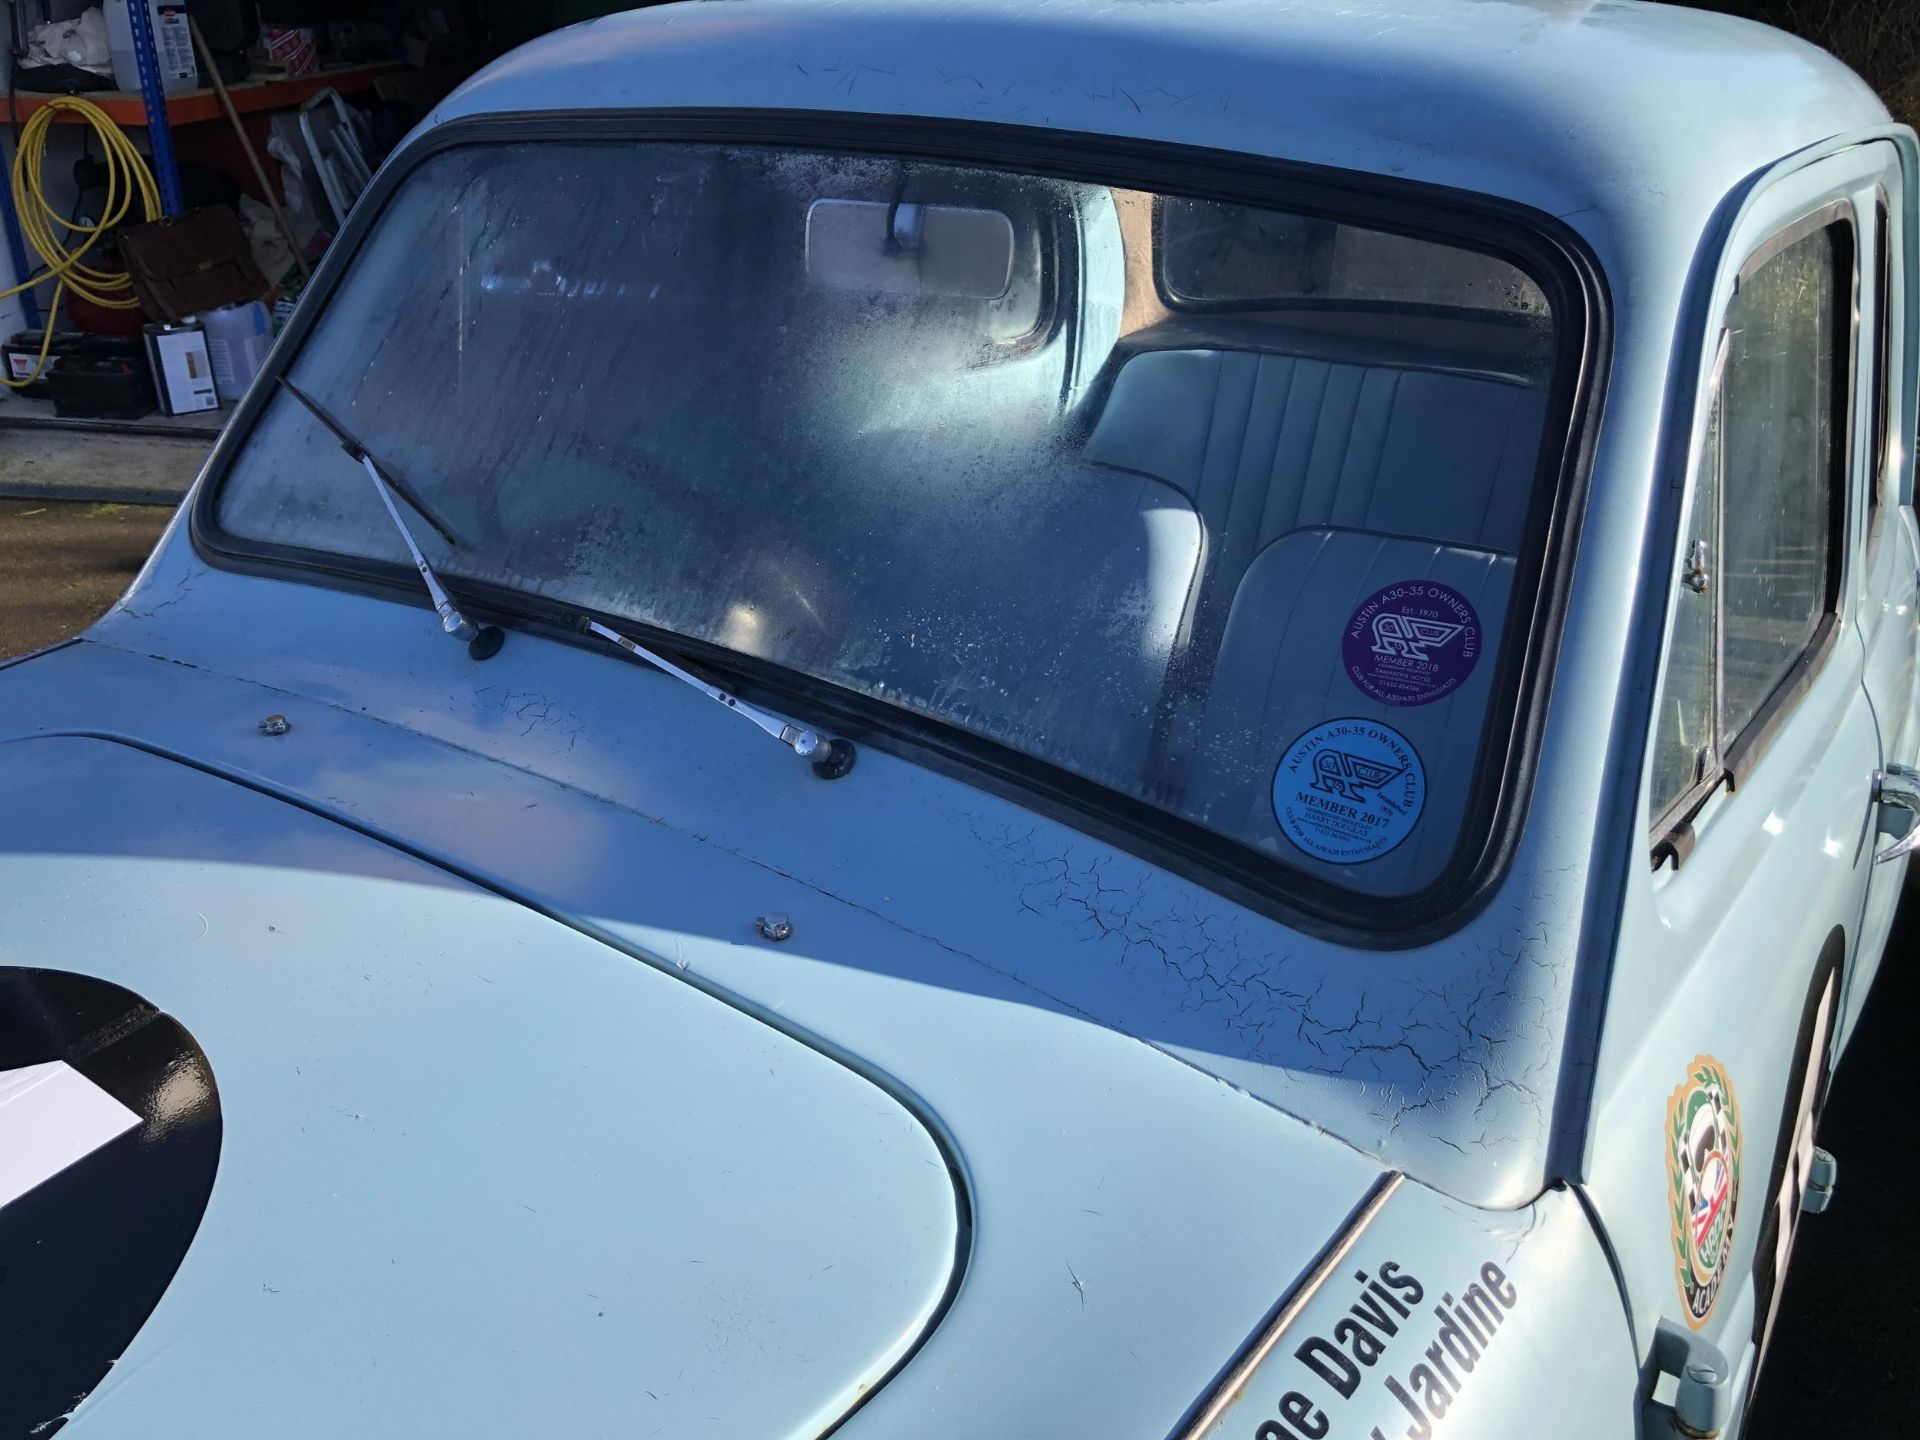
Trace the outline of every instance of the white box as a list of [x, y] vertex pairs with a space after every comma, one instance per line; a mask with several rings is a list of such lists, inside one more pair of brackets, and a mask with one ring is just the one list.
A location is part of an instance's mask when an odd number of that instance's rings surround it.
[[154, 377], [160, 409], [171, 416], [214, 410], [219, 404], [205, 334], [199, 325], [148, 324], [144, 329], [145, 346]]

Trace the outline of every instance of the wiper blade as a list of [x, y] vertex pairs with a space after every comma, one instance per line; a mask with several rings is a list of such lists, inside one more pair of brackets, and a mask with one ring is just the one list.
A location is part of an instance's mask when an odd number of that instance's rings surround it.
[[375, 460], [364, 445], [310, 396], [283, 376], [278, 382], [336, 436], [346, 454], [361, 464], [400, 536], [427, 589], [446, 634], [467, 642], [470, 656], [478, 662], [499, 652], [505, 638], [497, 626], [476, 627], [460, 612], [429, 564], [394, 501], [397, 492], [452, 545], [459, 544], [451, 531], [400, 481]]
[[419, 496], [406, 481], [373, 458], [361, 441], [315, 399], [282, 375], [277, 382], [291, 394], [333, 434], [347, 453], [357, 461], [370, 464], [379, 479], [423, 518], [451, 546], [458, 547], [460, 542], [457, 536]]
[[651, 649], [586, 616], [579, 622], [583, 630], [606, 640], [737, 713], [811, 763], [814, 773], [824, 779], [839, 779], [852, 769], [858, 753], [850, 740], [823, 736], [761, 709], [704, 680]]

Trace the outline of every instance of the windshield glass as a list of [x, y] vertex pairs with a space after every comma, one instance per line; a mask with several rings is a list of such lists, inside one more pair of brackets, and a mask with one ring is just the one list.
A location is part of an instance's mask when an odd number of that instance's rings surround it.
[[[1468, 250], [1252, 207], [1167, 200], [1138, 190], [883, 156], [692, 144], [526, 142], [453, 148], [423, 162], [396, 191], [287, 371], [445, 519], [458, 546], [420, 527], [420, 544], [438, 573], [508, 586], [751, 655], [999, 742], [1359, 892], [1404, 895], [1433, 882], [1459, 843], [1540, 454], [1555, 325], [1540, 287], [1509, 264]], [[245, 438], [216, 501], [219, 527], [240, 538], [407, 564], [375, 490], [312, 415], [282, 390]]]

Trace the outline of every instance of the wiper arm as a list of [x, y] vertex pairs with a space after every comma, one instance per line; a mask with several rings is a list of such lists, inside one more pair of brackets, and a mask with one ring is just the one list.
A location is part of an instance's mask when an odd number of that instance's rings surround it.
[[475, 627], [457, 608], [419, 547], [411, 531], [399, 512], [394, 497], [397, 492], [452, 545], [459, 544], [451, 531], [400, 481], [374, 459], [364, 445], [310, 396], [283, 376], [278, 382], [336, 436], [345, 452], [363, 467], [391, 519], [427, 589], [446, 634], [467, 642], [470, 656], [477, 661], [489, 659], [502, 648], [504, 633], [496, 626]]
[[737, 713], [811, 763], [814, 773], [824, 779], [839, 779], [852, 769], [858, 753], [850, 740], [822, 736], [761, 709], [700, 678], [656, 652], [587, 617], [581, 617], [580, 628], [606, 640]]

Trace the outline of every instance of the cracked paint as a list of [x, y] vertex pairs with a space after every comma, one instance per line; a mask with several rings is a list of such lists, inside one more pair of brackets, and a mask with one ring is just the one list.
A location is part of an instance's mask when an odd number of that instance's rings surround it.
[[[151, 620], [158, 612], [176, 605], [188, 596], [200, 572], [188, 568], [177, 576], [165, 598], [149, 601], [144, 598], [150, 586], [139, 585], [114, 607], [116, 612], [139, 620]], [[137, 607], [133, 602], [139, 596], [144, 602]]]
[[[1078, 842], [1056, 851], [1048, 843], [1071, 833], [1040, 825], [987, 831], [977, 837], [1003, 854], [1013, 874], [1017, 916], [1028, 923], [1064, 927], [1077, 943], [1053, 950], [1020, 947], [1036, 959], [1020, 975], [1111, 1024], [1143, 1037], [1283, 1108], [1325, 1117], [1324, 1092], [1343, 1093], [1352, 1122], [1328, 1126], [1369, 1152], [1438, 1145], [1461, 1155], [1533, 1153], [1546, 1142], [1557, 1079], [1570, 957], [1553, 936], [1571, 932], [1574, 866], [1540, 877], [1505, 916], [1493, 916], [1492, 937], [1397, 953], [1359, 954], [1299, 936], [1117, 853]], [[1142, 1023], [1139, 986], [1165, 997], [1176, 1025]], [[1559, 928], [1543, 917], [1557, 909], [1570, 923]]]
[[502, 686], [487, 686], [473, 693], [475, 699], [495, 706], [500, 714], [522, 727], [519, 732], [521, 738], [528, 738], [544, 728], [550, 729], [565, 741], [565, 748], [571, 752], [583, 733], [584, 723], [574, 710], [538, 692], [512, 689]]

